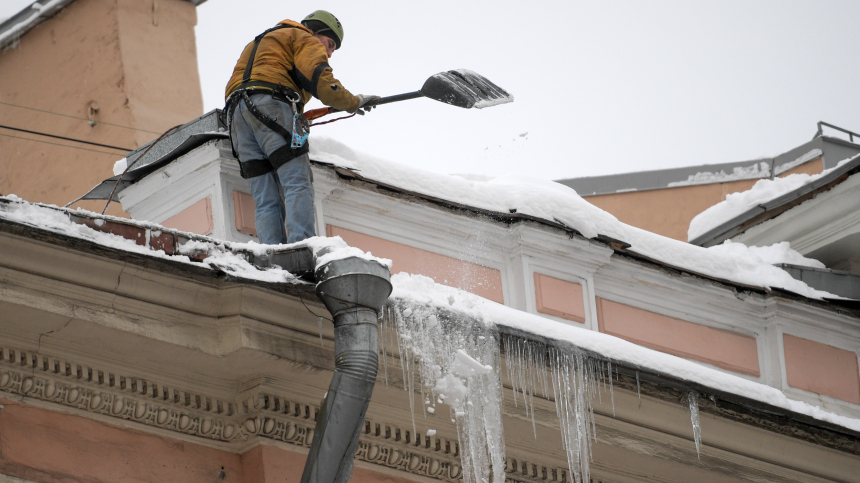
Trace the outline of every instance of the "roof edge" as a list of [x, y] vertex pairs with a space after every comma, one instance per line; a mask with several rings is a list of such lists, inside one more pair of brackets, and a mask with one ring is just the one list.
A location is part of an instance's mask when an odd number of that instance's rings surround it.
[[835, 168], [829, 173], [814, 181], [782, 195], [763, 204], [758, 205], [689, 241], [690, 244], [706, 247], [718, 244], [725, 240], [741, 234], [751, 227], [771, 219], [796, 206], [839, 184], [849, 177], [860, 173], [860, 154], [853, 156], [851, 161]]
[[[39, 0], [33, 2], [29, 5], [0, 24], [0, 53], [6, 50], [16, 47], [23, 36], [42, 23], [52, 18], [76, 0]], [[185, 0], [197, 6], [205, 2], [207, 0]]]

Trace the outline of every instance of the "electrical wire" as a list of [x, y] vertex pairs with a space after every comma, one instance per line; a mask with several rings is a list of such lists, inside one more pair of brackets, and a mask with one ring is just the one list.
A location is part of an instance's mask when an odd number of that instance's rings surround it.
[[115, 157], [118, 155], [115, 153], [95, 150], [87, 148], [56, 143], [35, 139], [33, 139], [16, 136], [0, 133], [0, 136], [29, 141], [47, 144], [57, 146], [88, 151], [96, 153], [107, 154]]
[[158, 132], [136, 128], [115, 124], [103, 121], [96, 121], [91, 119], [78, 117], [35, 108], [13, 104], [0, 101], [0, 104], [44, 113], [90, 122], [94, 122], [98, 124], [103, 124], [116, 127], [132, 130], [156, 134], [161, 134]]
[[31, 134], [44, 136], [64, 140], [86, 144], [129, 152], [133, 150], [128, 148], [114, 146], [103, 144], [72, 138], [55, 135], [8, 126], [4, 125], [0, 125], [0, 128]]

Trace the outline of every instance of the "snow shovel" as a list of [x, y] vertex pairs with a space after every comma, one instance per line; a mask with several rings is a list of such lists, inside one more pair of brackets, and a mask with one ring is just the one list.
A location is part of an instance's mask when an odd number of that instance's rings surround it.
[[[419, 91], [384, 97], [369, 103], [365, 107], [369, 107], [423, 97], [427, 97], [444, 103], [464, 108], [475, 108], [479, 109], [509, 102], [513, 102], [513, 96], [484, 77], [472, 71], [460, 69], [436, 74], [427, 79]], [[329, 107], [325, 107], [308, 111], [303, 114], [309, 120], [314, 120], [339, 110]]]

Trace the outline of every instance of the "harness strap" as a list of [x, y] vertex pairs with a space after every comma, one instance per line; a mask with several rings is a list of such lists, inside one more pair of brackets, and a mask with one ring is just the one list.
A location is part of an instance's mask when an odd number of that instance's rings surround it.
[[295, 26], [280, 24], [267, 30], [255, 37], [255, 43], [247, 63], [243, 76], [242, 82], [245, 83], [250, 81], [255, 57], [259, 44], [264, 36], [273, 31], [285, 28], [296, 28]]
[[[262, 92], [269, 92], [276, 100], [288, 102], [292, 105], [294, 114], [303, 110], [302, 96], [293, 90], [281, 85], [258, 80], [251, 80], [252, 70], [258, 47], [263, 37], [273, 31], [285, 28], [297, 28], [294, 26], [281, 24], [267, 30], [255, 37], [254, 44], [244, 71], [242, 82], [228, 97], [225, 108], [222, 114], [226, 121], [230, 120], [240, 98], [244, 101], [250, 113], [269, 129], [283, 137], [289, 143], [293, 137], [293, 133], [262, 112], [250, 99], [249, 93]], [[294, 149], [288, 144], [272, 153], [271, 159], [258, 159], [240, 162], [240, 173], [243, 178], [247, 179], [263, 175], [275, 170], [290, 160], [308, 152], [310, 146], [305, 142], [303, 146]], [[231, 146], [234, 156], [238, 161], [238, 156], [232, 142], [232, 123], [224, 122], [231, 128]], [[301, 85], [296, 81], [294, 72], [290, 71], [290, 75], [297, 86]]]
[[251, 100], [247, 90], [240, 91], [240, 95], [248, 108], [249, 112], [257, 118], [260, 122], [271, 130], [282, 136], [285, 140], [290, 141], [292, 138], [292, 133], [261, 111], [259, 109]]
[[239, 163], [240, 174], [243, 179], [247, 179], [252, 178], [266, 174], [274, 170], [272, 164], [266, 159], [256, 159]]
[[274, 132], [282, 136], [288, 143], [274, 152], [269, 159], [257, 160], [251, 160], [240, 163], [240, 170], [241, 176], [245, 179], [251, 178], [262, 175], [277, 169], [287, 162], [310, 151], [308, 142], [301, 147], [293, 149], [289, 143], [292, 139], [293, 134], [264, 113], [256, 106], [250, 98], [247, 90], [239, 90], [239, 95], [247, 107], [249, 112], [264, 125]]

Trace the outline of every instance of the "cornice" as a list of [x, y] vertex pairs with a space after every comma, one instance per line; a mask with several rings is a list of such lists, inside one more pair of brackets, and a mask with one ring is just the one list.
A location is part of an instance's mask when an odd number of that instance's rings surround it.
[[[319, 406], [303, 401], [297, 401], [292, 395], [271, 393], [263, 380], [237, 395], [236, 399], [218, 397], [149, 379], [126, 375], [118, 371], [110, 371], [71, 360], [11, 347], [1, 347], [0, 352], [0, 392], [5, 398], [38, 401], [46, 408], [70, 411], [74, 413], [144, 430], [172, 433], [175, 437], [236, 452], [242, 452], [264, 440], [282, 443], [305, 449], [310, 447]], [[411, 430], [383, 420], [367, 417], [356, 454], [357, 460], [437, 481], [459, 482], [462, 478], [457, 439], [413, 434]], [[533, 462], [509, 454], [506, 460], [507, 481], [527, 483], [563, 481], [568, 472], [566, 468]]]
[[[32, 399], [84, 413], [132, 423], [144, 428], [163, 430], [212, 442], [226, 444], [229, 449], [239, 451], [255, 438], [272, 440], [306, 448], [311, 446], [318, 406], [273, 394], [259, 393], [234, 401], [221, 399], [148, 380], [106, 371], [34, 352], [5, 347], [0, 352], [0, 391], [8, 398]], [[456, 441], [443, 438], [420, 437], [417, 442], [408, 431], [384, 422], [367, 419], [356, 456], [359, 460], [442, 481], [456, 482], [460, 480], [459, 449]]]

